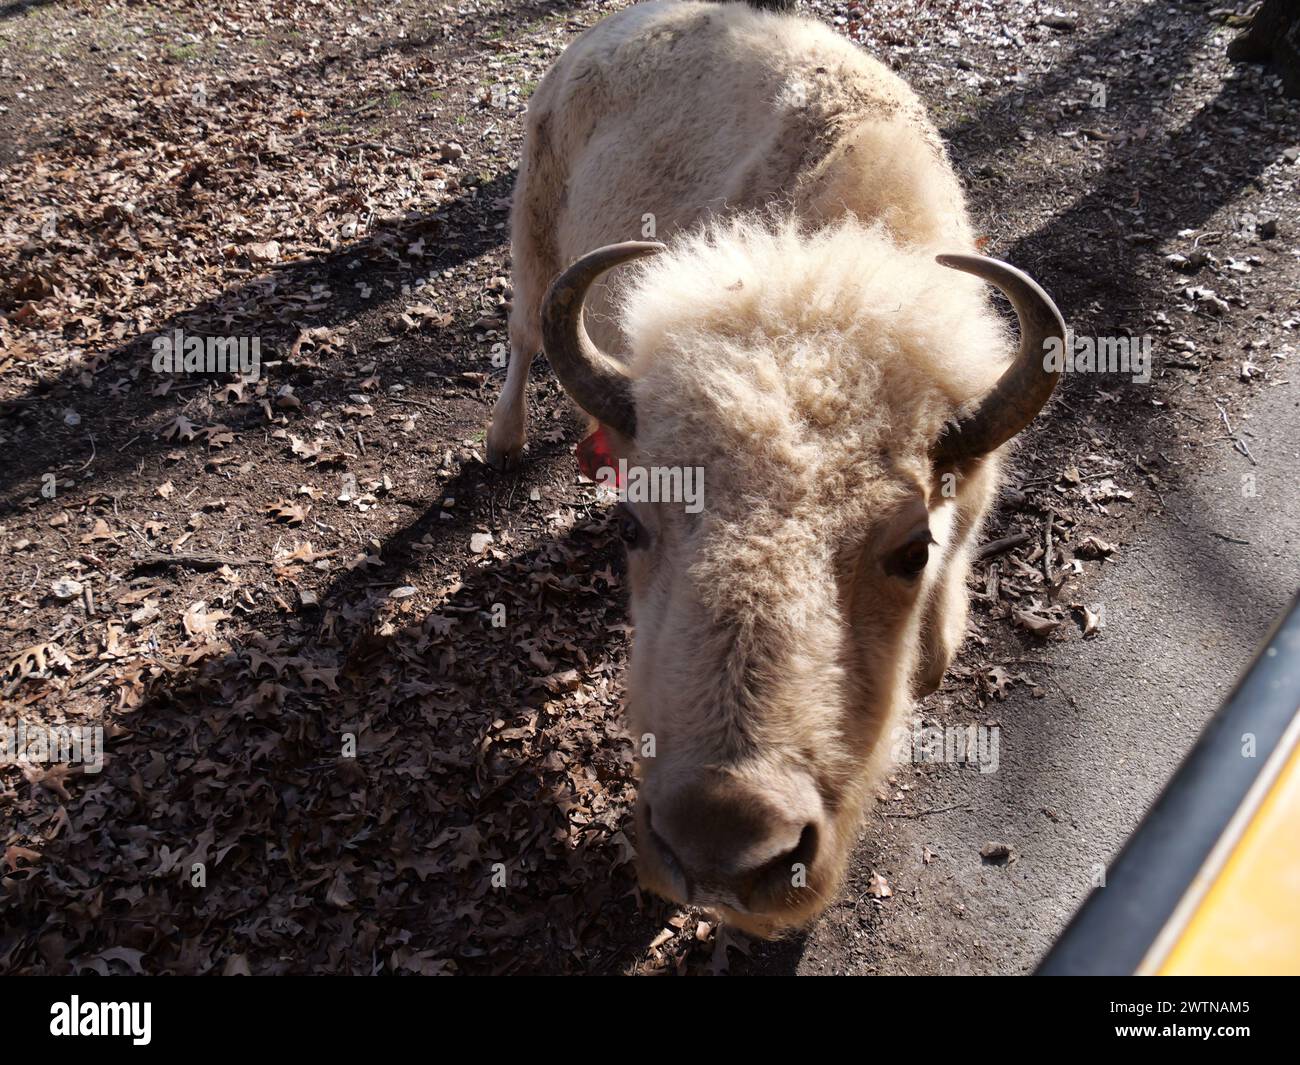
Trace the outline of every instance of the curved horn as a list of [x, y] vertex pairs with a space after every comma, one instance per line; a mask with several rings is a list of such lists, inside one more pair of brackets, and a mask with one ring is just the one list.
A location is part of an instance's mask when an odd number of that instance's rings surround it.
[[630, 379], [620, 363], [603, 352], [591, 341], [583, 323], [583, 305], [589, 288], [601, 274], [619, 265], [663, 250], [665, 245], [655, 242], [630, 241], [598, 248], [579, 258], [555, 279], [547, 292], [542, 309], [543, 348], [552, 367], [566, 390], [579, 406], [602, 423], [610, 426], [629, 439], [635, 437], [636, 415]]
[[963, 406], [949, 423], [930, 451], [936, 465], [949, 466], [990, 453], [1025, 428], [1047, 402], [1062, 372], [1044, 367], [1045, 343], [1055, 337], [1064, 345], [1067, 331], [1061, 314], [1048, 294], [1024, 272], [1002, 261], [978, 255], [948, 254], [935, 257], [939, 264], [974, 275], [995, 286], [1008, 298], [1017, 315], [1020, 333], [1019, 354], [990, 390]]

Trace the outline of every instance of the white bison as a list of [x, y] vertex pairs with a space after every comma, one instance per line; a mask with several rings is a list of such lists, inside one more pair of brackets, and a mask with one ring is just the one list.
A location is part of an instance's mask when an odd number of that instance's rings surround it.
[[[512, 222], [514, 297], [509, 371], [488, 438], [491, 461], [508, 465], [524, 446], [526, 372], [539, 347], [573, 400], [603, 426], [612, 454], [637, 468], [693, 467], [706, 473], [702, 511], [663, 501], [624, 503], [634, 640], [626, 692], [632, 734], [654, 736], [654, 757], [644, 759], [636, 819], [640, 878], [647, 887], [679, 901], [709, 906], [745, 929], [767, 935], [806, 922], [835, 896], [873, 778], [887, 758], [887, 736], [914, 694], [936, 688], [966, 628], [968, 565], [977, 531], [997, 487], [1000, 448], [1045, 405], [1057, 377], [1043, 363], [1044, 344], [1065, 331], [1052, 300], [1020, 270], [977, 254], [959, 182], [923, 105], [899, 77], [818, 23], [729, 3], [641, 3], [607, 18], [571, 44], [531, 100]], [[994, 311], [982, 278], [1006, 294], [1019, 317], [1019, 351]], [[611, 267], [645, 256], [611, 291]], [[662, 244], [628, 241], [651, 229]]]

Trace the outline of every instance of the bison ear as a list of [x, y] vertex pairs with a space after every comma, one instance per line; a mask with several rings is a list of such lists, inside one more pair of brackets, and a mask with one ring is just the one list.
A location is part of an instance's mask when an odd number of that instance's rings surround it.
[[580, 472], [589, 479], [600, 482], [603, 478], [603, 471], [610, 468], [617, 469], [617, 461], [611, 448], [608, 434], [604, 426], [598, 424], [592, 433], [579, 442], [575, 452]]
[[598, 483], [607, 483], [611, 469], [614, 476], [612, 484], [616, 487], [622, 485], [620, 461], [627, 458], [631, 450], [630, 442], [614, 429], [598, 423], [590, 434], [578, 443], [575, 452], [579, 469], [584, 476]]
[[[980, 453], [957, 457], [942, 457], [935, 455], [933, 447], [930, 457], [930, 466], [932, 486], [932, 497], [937, 503], [956, 498], [958, 485], [967, 478], [976, 474], [992, 453]], [[945, 432], [950, 430], [950, 422], [943, 427]]]

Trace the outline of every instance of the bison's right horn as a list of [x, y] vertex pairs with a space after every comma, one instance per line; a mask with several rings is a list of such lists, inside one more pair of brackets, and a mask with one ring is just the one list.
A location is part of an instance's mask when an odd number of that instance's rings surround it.
[[1055, 337], [1064, 345], [1067, 331], [1061, 314], [1047, 293], [1025, 273], [1002, 261], [978, 255], [956, 254], [936, 256], [937, 263], [972, 274], [997, 287], [1010, 301], [1019, 321], [1020, 343], [1018, 355], [990, 390], [965, 406], [946, 427], [930, 452], [936, 466], [952, 466], [989, 453], [1024, 429], [1048, 401], [1062, 371], [1047, 369], [1044, 358], [1046, 342]]
[[635, 437], [636, 414], [630, 378], [621, 364], [600, 350], [590, 339], [583, 323], [583, 306], [588, 289], [600, 275], [617, 266], [665, 249], [661, 243], [630, 241], [601, 247], [582, 256], [556, 278], [547, 292], [542, 309], [542, 330], [543, 348], [552, 367], [566, 390], [578, 405], [599, 421], [630, 439]]

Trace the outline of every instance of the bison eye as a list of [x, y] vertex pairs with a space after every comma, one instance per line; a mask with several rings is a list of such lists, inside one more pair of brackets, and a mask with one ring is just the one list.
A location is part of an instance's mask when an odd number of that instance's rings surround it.
[[896, 551], [891, 560], [890, 569], [898, 575], [907, 578], [915, 578], [923, 571], [929, 561], [929, 548], [932, 541], [928, 532], [924, 536], [913, 539]]
[[615, 510], [614, 519], [621, 538], [629, 549], [638, 549], [646, 546], [648, 542], [648, 536], [644, 528], [628, 507], [621, 503]]

